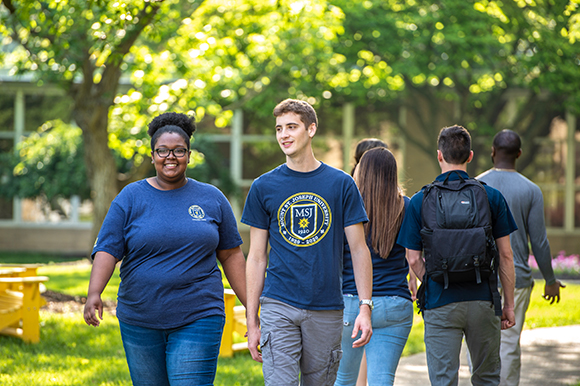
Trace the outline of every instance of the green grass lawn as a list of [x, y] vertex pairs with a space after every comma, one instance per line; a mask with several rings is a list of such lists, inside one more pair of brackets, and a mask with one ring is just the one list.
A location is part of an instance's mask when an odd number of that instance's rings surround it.
[[[69, 295], [86, 297], [90, 277], [91, 265], [88, 260], [79, 263], [81, 264], [70, 265], [66, 264], [64, 265], [51, 263], [40, 267], [37, 271], [38, 275], [48, 276], [51, 279], [45, 283], [47, 289], [58, 292], [64, 293]], [[119, 271], [118, 266], [102, 295], [103, 300], [116, 300], [117, 296], [117, 290], [120, 283]]]
[[[0, 336], [0, 385], [131, 385], [129, 374], [124, 355], [117, 320], [113, 315], [106, 313], [102, 325], [97, 328], [87, 326], [82, 317], [81, 311], [59, 314], [41, 310], [41, 342], [37, 344], [26, 344], [17, 338]], [[551, 305], [540, 297], [543, 290], [543, 282], [538, 281], [534, 290], [525, 328], [533, 328], [576, 324], [580, 324], [580, 285], [568, 285], [562, 292], [562, 301], [557, 305]], [[70, 265], [48, 264], [39, 268], [38, 274], [49, 276], [50, 280], [46, 284], [47, 289], [77, 296], [86, 296], [91, 265]], [[263, 383], [260, 364], [252, 360], [248, 353], [238, 353], [232, 358], [220, 358], [215, 385], [228, 386], [256, 385]], [[424, 351], [423, 334], [423, 323], [420, 316], [416, 314], [413, 328], [403, 354], [408, 355]], [[117, 269], [103, 296], [103, 300], [115, 300], [117, 287], [120, 281]], [[0, 262], [6, 262], [0, 255]]]
[[55, 255], [47, 254], [35, 253], [13, 252], [0, 252], [0, 263], [5, 264], [35, 264], [40, 263], [44, 264], [55, 263], [72, 262], [80, 260], [78, 257], [69, 257], [53, 254]]

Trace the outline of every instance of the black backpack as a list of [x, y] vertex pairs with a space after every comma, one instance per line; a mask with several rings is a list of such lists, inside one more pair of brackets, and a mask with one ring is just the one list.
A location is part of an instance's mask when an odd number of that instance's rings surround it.
[[[422, 206], [422, 225], [421, 234], [425, 259], [426, 274], [436, 282], [444, 284], [444, 289], [448, 289], [449, 283], [466, 282], [480, 283], [488, 278], [496, 306], [496, 311], [499, 304], [495, 299], [500, 297], [497, 288], [497, 269], [499, 258], [496, 245], [492, 233], [492, 223], [491, 212], [487, 194], [482, 182], [472, 179], [465, 179], [456, 170], [448, 174], [443, 182], [436, 181], [424, 187]], [[456, 173], [460, 178], [450, 182], [449, 178], [452, 173]]]

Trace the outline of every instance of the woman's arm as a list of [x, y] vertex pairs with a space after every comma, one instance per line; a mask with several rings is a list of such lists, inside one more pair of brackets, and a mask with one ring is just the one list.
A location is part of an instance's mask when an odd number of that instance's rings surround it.
[[425, 263], [423, 259], [421, 250], [415, 250], [406, 248], [406, 252], [407, 252], [406, 256], [411, 269], [415, 274], [417, 278], [421, 281], [423, 280], [425, 272]]
[[223, 268], [226, 278], [242, 304], [246, 307], [246, 279], [245, 268], [246, 262], [240, 246], [231, 249], [221, 250], [217, 250], [216, 253], [217, 258], [220, 262]]
[[[95, 254], [88, 290], [87, 301], [84, 308], [84, 319], [87, 324], [97, 327], [100, 324], [99, 317], [101, 321], [103, 317], [103, 306], [101, 298], [102, 293], [109, 281], [115, 269], [118, 260], [109, 253], [100, 251]], [[95, 311], [95, 310], [98, 310], [98, 319]]]

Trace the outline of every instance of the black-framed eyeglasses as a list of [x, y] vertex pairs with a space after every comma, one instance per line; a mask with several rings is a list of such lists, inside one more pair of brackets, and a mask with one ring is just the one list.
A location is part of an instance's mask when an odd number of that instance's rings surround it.
[[171, 152], [175, 157], [180, 158], [184, 157], [187, 153], [189, 151], [185, 148], [168, 149], [166, 148], [159, 148], [154, 150], [158, 156], [162, 158], [167, 158]]

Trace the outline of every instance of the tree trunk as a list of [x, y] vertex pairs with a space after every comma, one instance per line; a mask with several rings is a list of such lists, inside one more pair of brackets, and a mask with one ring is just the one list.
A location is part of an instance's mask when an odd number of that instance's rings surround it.
[[117, 170], [112, 152], [108, 146], [108, 113], [111, 103], [103, 100], [96, 100], [92, 98], [83, 98], [76, 101], [76, 107], [74, 111], [74, 118], [76, 122], [83, 131], [86, 164], [91, 188], [91, 196], [93, 204], [93, 218], [91, 236], [91, 244], [86, 246], [89, 254], [111, 203], [118, 193]]

